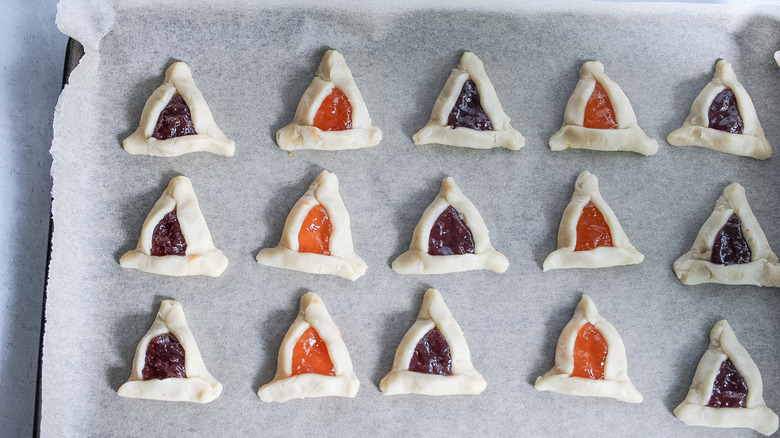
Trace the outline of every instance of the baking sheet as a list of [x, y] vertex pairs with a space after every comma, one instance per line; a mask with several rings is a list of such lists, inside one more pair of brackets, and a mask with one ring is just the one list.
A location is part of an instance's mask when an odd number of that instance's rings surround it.
[[[780, 365], [776, 351], [779, 297], [777, 289], [722, 285], [682, 286], [670, 268], [675, 258], [687, 251], [725, 185], [740, 181], [771, 245], [780, 246], [780, 193], [777, 157], [763, 162], [702, 149], [669, 147], [664, 136], [681, 125], [696, 94], [709, 82], [717, 58], [729, 59], [751, 96], [770, 142], [780, 146], [780, 72], [772, 59], [780, 38], [777, 10], [708, 5], [580, 4], [480, 11], [419, 6], [413, 11], [354, 5], [347, 9], [246, 5], [201, 6], [115, 4], [112, 9], [95, 0], [63, 2], [58, 25], [85, 44], [86, 54], [60, 99], [55, 119], [52, 258], [47, 302], [43, 361], [41, 431], [43, 436], [172, 435], [397, 435], [401, 434], [575, 436], [743, 436], [747, 431], [688, 428], [670, 413], [686, 394], [713, 323], [726, 317], [762, 372], [766, 405], [780, 410]], [[390, 370], [395, 349], [416, 316], [426, 288], [437, 287], [465, 333], [475, 365], [489, 384], [480, 396], [383, 396], [377, 383]], [[351, 219], [355, 249], [370, 267], [356, 282], [261, 266], [253, 260], [259, 249], [277, 244], [287, 213], [322, 168], [335, 172]], [[278, 347], [297, 313], [300, 296], [310, 289], [321, 296], [343, 335], [362, 386], [356, 398], [307, 399], [278, 404], [262, 403], [254, 393], [274, 376]], [[390, 270], [391, 261], [407, 249], [415, 225], [445, 176], [452, 176], [483, 215], [494, 246], [511, 260], [507, 273], [477, 272], [430, 276], [402, 276]], [[292, 119], [298, 101], [328, 47], [345, 55], [375, 123], [385, 134], [379, 146], [354, 152], [297, 151], [292, 158], [274, 144], [274, 132]], [[118, 257], [135, 246], [145, 216], [173, 176], [190, 176], [215, 243], [231, 261], [221, 278], [172, 278], [119, 268]], [[631, 380], [645, 398], [641, 405], [534, 391], [533, 381], [553, 366], [556, 341], [583, 292], [589, 295], [625, 341]], [[209, 405], [126, 399], [115, 394], [130, 373], [135, 346], [151, 324], [161, 299], [181, 301], [207, 367], [226, 389]], [[145, 100], [162, 81], [165, 68], [177, 59], [187, 62], [221, 129], [237, 143], [233, 158], [201, 153], [166, 159], [128, 155], [120, 142], [136, 128]], [[414, 146], [410, 138], [427, 120], [435, 99], [464, 49], [481, 57], [506, 113], [528, 142], [521, 151], [466, 149], [436, 145]], [[550, 152], [546, 140], [559, 129], [565, 104], [576, 83], [581, 62], [597, 58], [630, 98], [642, 129], [661, 144], [657, 156], [579, 151]], [[541, 272], [542, 260], [555, 248], [558, 224], [580, 171], [589, 170], [599, 177], [601, 190], [634, 245], [647, 256], [640, 266]]]

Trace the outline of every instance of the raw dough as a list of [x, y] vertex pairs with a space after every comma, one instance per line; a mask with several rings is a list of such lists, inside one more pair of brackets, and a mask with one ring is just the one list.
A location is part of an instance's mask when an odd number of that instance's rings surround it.
[[[644, 399], [628, 378], [625, 348], [619, 334], [612, 325], [599, 314], [593, 302], [587, 295], [583, 295], [572, 318], [563, 330], [558, 341], [555, 358], [555, 366], [542, 377], [537, 378], [534, 386], [537, 390], [550, 391], [573, 395], [584, 396], [609, 397], [629, 403], [640, 403]], [[605, 362], [603, 380], [594, 380], [586, 378], [570, 376], [574, 369], [574, 347], [579, 330], [587, 323], [592, 324], [601, 334], [608, 344], [608, 352]]]
[[[205, 151], [227, 156], [233, 156], [235, 149], [234, 142], [226, 137], [216, 124], [209, 108], [203, 96], [194, 83], [190, 69], [184, 62], [176, 62], [167, 69], [164, 83], [154, 91], [145, 104], [138, 129], [130, 136], [123, 141], [123, 146], [126, 151], [132, 154], [144, 154], [153, 156], [168, 157], [176, 156], [191, 152]], [[158, 140], [152, 136], [160, 114], [173, 96], [178, 93], [183, 98], [189, 108], [196, 135], [188, 135], [162, 140]]]
[[[558, 249], [549, 254], [543, 264], [543, 270], [567, 268], [598, 268], [642, 263], [644, 257], [629, 241], [626, 235], [612, 210], [600, 194], [596, 176], [587, 171], [583, 171], [577, 178], [573, 195], [565, 210], [560, 223], [558, 235]], [[583, 209], [589, 202], [593, 203], [602, 214], [611, 232], [613, 247], [599, 247], [585, 251], [575, 251], [577, 236], [576, 228]]]
[[[562, 128], [550, 138], [549, 145], [552, 151], [559, 151], [569, 148], [575, 148], [608, 151], [630, 151], [639, 153], [646, 156], [657, 153], [658, 147], [657, 141], [648, 137], [638, 125], [634, 111], [627, 97], [618, 85], [605, 74], [603, 64], [597, 61], [587, 61], [581, 67], [580, 78], [566, 106]], [[584, 128], [583, 123], [586, 105], [594, 90], [597, 80], [608, 94], [618, 125], [618, 129], [602, 129]]]
[[[753, 103], [747, 92], [737, 79], [731, 64], [723, 60], [719, 60], [716, 65], [713, 79], [706, 85], [693, 102], [690, 112], [682, 127], [669, 134], [666, 140], [671, 144], [677, 146], [701, 146], [732, 154], [764, 160], [771, 156], [772, 150], [758, 119]], [[709, 111], [714, 98], [726, 88], [732, 89], [737, 99], [737, 103], [743, 122], [743, 134], [737, 134], [709, 128]]]
[[[289, 329], [282, 343], [279, 351], [277, 371], [273, 380], [260, 388], [257, 394], [260, 399], [266, 402], [276, 401], [281, 402], [297, 398], [332, 396], [355, 397], [360, 383], [354, 372], [348, 351], [341, 337], [341, 333], [329, 315], [319, 296], [310, 291], [301, 298], [299, 314]], [[299, 374], [292, 377], [292, 366], [293, 350], [299, 338], [310, 327], [314, 327], [326, 345], [330, 359], [334, 367], [334, 377], [313, 373]]]
[[[292, 208], [286, 220], [283, 232], [278, 247], [261, 249], [256, 258], [257, 262], [269, 266], [290, 269], [308, 273], [336, 275], [351, 280], [361, 277], [367, 269], [365, 262], [354, 252], [350, 227], [350, 218], [338, 190], [338, 181], [335, 175], [324, 169], [310, 186], [307, 191]], [[329, 255], [305, 252], [299, 252], [298, 236], [303, 222], [312, 207], [320, 204], [327, 210], [332, 226]]]
[[[451, 73], [435, 103], [428, 123], [417, 133], [413, 137], [414, 143], [419, 145], [433, 143], [482, 149], [501, 147], [513, 150], [519, 149], [525, 145], [525, 139], [521, 134], [510, 126], [510, 119], [504, 112], [499, 101], [494, 88], [486, 73], [482, 62], [477, 56], [470, 52], [464, 52], [459, 64]], [[448, 124], [448, 118], [458, 98], [464, 84], [469, 78], [477, 85], [481, 106], [493, 125], [494, 131], [480, 131], [464, 127], [451, 128]]]
[[[335, 50], [328, 50], [323, 57], [315, 77], [299, 101], [293, 121], [276, 132], [276, 140], [279, 147], [285, 150], [310, 149], [335, 150], [354, 149], [375, 146], [382, 140], [382, 132], [373, 125], [366, 105], [343, 56]], [[323, 131], [313, 126], [315, 116], [325, 98], [331, 93], [334, 88], [340, 89], [347, 97], [352, 109], [352, 129], [340, 131]]]
[[[133, 268], [153, 273], [172, 276], [203, 275], [215, 277], [222, 275], [228, 264], [228, 259], [214, 245], [204, 217], [199, 207], [190, 179], [184, 176], [173, 178], [144, 221], [137, 248], [126, 253], [118, 261], [123, 268]], [[153, 232], [160, 220], [176, 208], [180, 227], [187, 244], [186, 255], [151, 256], [151, 252]]]
[[[151, 327], [138, 344], [133, 362], [133, 367], [129, 380], [118, 389], [119, 396], [139, 398], [174, 401], [187, 401], [201, 403], [211, 402], [219, 396], [222, 390], [222, 384], [216, 381], [207, 370], [201, 356], [195, 340], [187, 324], [182, 305], [174, 300], [164, 300]], [[175, 335], [185, 352], [185, 368], [186, 378], [174, 378], [143, 380], [143, 370], [145, 366], [147, 348], [151, 340], [157, 336], [168, 333]]]
[[[509, 263], [506, 257], [491, 246], [487, 228], [481, 216], [474, 205], [462, 192], [451, 177], [447, 177], [442, 182], [440, 190], [437, 196], [424, 212], [414, 231], [409, 250], [398, 257], [392, 264], [392, 270], [402, 274], [435, 274], [457, 272], [482, 269], [486, 269], [501, 273], [507, 270]], [[440, 214], [450, 205], [457, 210], [471, 231], [475, 245], [474, 254], [444, 255], [428, 255], [428, 248], [430, 231]]]
[[[380, 381], [380, 390], [387, 395], [414, 393], [428, 395], [477, 394], [483, 392], [486, 386], [485, 380], [473, 367], [468, 346], [461, 329], [444, 302], [439, 291], [435, 289], [427, 289], [416, 323], [407, 332], [397, 349], [391, 372]], [[408, 371], [412, 356], [419, 340], [434, 328], [438, 328], [449, 345], [452, 362], [452, 374], [448, 376]]]

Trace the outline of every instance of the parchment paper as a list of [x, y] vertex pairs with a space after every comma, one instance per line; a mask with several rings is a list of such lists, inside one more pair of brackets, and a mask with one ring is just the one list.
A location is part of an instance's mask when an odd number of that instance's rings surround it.
[[[766, 405], [780, 410], [780, 362], [778, 358], [780, 291], [771, 288], [713, 285], [683, 286], [672, 272], [672, 261], [688, 250], [726, 184], [740, 181], [771, 245], [780, 249], [779, 158], [759, 161], [704, 149], [669, 147], [664, 137], [682, 124], [697, 93], [709, 82], [717, 58], [729, 59], [753, 100], [769, 141], [780, 148], [780, 72], [771, 55], [780, 47], [780, 24], [776, 8], [752, 9], [712, 5], [583, 3], [498, 10], [435, 9], [420, 5], [412, 11], [357, 5], [339, 8], [231, 5], [119, 4], [111, 8], [96, 1], [61, 4], [60, 28], [85, 42], [87, 54], [63, 93], [56, 113], [53, 158], [54, 233], [45, 327], [41, 429], [43, 436], [356, 436], [483, 435], [506, 436], [744, 436], [747, 431], [687, 427], [670, 413], [684, 398], [715, 321], [726, 317], [762, 372]], [[390, 370], [395, 349], [417, 315], [426, 288], [438, 288], [468, 340], [474, 364], [489, 384], [480, 396], [383, 396], [377, 383]], [[277, 244], [287, 213], [322, 168], [335, 172], [351, 219], [356, 252], [369, 264], [367, 274], [356, 282], [265, 267], [254, 262], [258, 250]], [[362, 385], [356, 398], [309, 399], [276, 404], [261, 403], [254, 392], [274, 376], [278, 348], [307, 289], [320, 294], [342, 333]], [[402, 276], [390, 270], [391, 261], [408, 248], [414, 227], [445, 176], [452, 176], [483, 215], [494, 246], [511, 260], [507, 273], [477, 272], [430, 276]], [[167, 277], [119, 268], [118, 257], [135, 246], [144, 218], [172, 176], [189, 175], [215, 242], [231, 261], [222, 277]], [[291, 157], [275, 145], [274, 132], [292, 119], [298, 101], [328, 47], [344, 54], [383, 140], [376, 148], [341, 152], [298, 151]], [[553, 366], [557, 338], [584, 292], [621, 334], [628, 354], [629, 375], [645, 399], [640, 405], [535, 391], [532, 382]], [[210, 405], [125, 399], [115, 393], [129, 375], [136, 344], [151, 325], [161, 299], [180, 300], [208, 369], [225, 386], [222, 395]], [[145, 100], [162, 81], [165, 69], [175, 60], [186, 60], [221, 129], [237, 143], [232, 159], [201, 152], [168, 159], [128, 155], [120, 142], [136, 128]], [[465, 49], [481, 57], [506, 113], [528, 142], [521, 151], [475, 150], [437, 145], [414, 146], [410, 136], [426, 123], [435, 99]], [[661, 144], [656, 156], [571, 150], [551, 153], [546, 142], [558, 128], [583, 61], [598, 59], [631, 100], [641, 127]], [[542, 272], [541, 263], [555, 247], [560, 218], [582, 169], [599, 176], [601, 190], [634, 245], [647, 257], [640, 266]]]

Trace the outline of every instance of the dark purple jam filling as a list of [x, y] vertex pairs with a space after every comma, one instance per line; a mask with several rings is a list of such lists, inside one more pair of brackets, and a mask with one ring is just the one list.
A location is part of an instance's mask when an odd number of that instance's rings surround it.
[[464, 84], [456, 102], [448, 118], [448, 126], [453, 128], [462, 127], [473, 129], [479, 131], [492, 131], [493, 127], [491, 122], [482, 107], [476, 84], [469, 78]]
[[416, 347], [409, 365], [409, 371], [421, 373], [448, 376], [452, 374], [452, 360], [449, 346], [445, 338], [437, 328], [433, 328], [421, 338]]
[[735, 367], [731, 360], [727, 358], [722, 363], [718, 374], [715, 379], [713, 386], [712, 394], [707, 406], [715, 408], [745, 408], [748, 391], [748, 387], [744, 379]]
[[731, 216], [723, 227], [716, 236], [712, 249], [711, 260], [712, 263], [724, 265], [741, 264], [749, 263], [751, 260], [751, 251], [742, 231], [740, 217], [736, 213]]
[[185, 351], [175, 335], [171, 333], [166, 333], [153, 338], [147, 347], [146, 354], [145, 365], [142, 371], [143, 380], [163, 379], [172, 378], [186, 378], [185, 365]]
[[163, 140], [188, 135], [195, 135], [197, 134], [192, 121], [189, 107], [182, 97], [176, 92], [160, 114], [152, 136], [159, 140]]
[[452, 206], [448, 206], [438, 217], [430, 231], [429, 241], [428, 254], [433, 255], [450, 255], [473, 254], [475, 249], [472, 233], [459, 213]]
[[709, 111], [709, 128], [715, 129], [731, 133], [739, 134], [743, 134], [743, 121], [740, 114], [735, 94], [732, 90], [727, 88], [722, 91], [714, 98]]
[[177, 255], [184, 256], [187, 248], [187, 243], [181, 231], [181, 227], [177, 218], [177, 210], [175, 209], [164, 216], [156, 226], [153, 232], [152, 239], [151, 255], [156, 256]]

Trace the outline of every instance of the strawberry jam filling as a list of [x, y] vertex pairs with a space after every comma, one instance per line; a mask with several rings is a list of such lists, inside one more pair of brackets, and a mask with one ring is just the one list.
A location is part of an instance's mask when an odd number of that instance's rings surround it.
[[587, 323], [579, 330], [574, 347], [574, 368], [571, 377], [580, 377], [595, 380], [603, 380], [605, 363], [608, 352], [608, 345], [602, 334], [591, 323]]
[[448, 206], [438, 217], [429, 233], [429, 239], [428, 254], [433, 255], [450, 255], [473, 254], [475, 250], [474, 240], [471, 232], [465, 221], [455, 208]]
[[714, 381], [712, 393], [707, 406], [715, 408], [742, 408], [746, 407], [746, 403], [748, 391], [748, 387], [744, 379], [738, 371], [730, 359], [726, 358], [721, 364], [719, 372]]
[[189, 108], [183, 97], [176, 92], [160, 114], [152, 136], [158, 140], [162, 140], [189, 135], [196, 135], [197, 133], [194, 127]]
[[589, 202], [583, 209], [576, 228], [576, 242], [575, 251], [585, 251], [600, 247], [609, 247], [613, 246], [610, 229], [603, 216], [603, 215], [593, 203]]
[[347, 130], [352, 128], [352, 110], [351, 105], [346, 95], [339, 88], [334, 88], [330, 94], [326, 96], [319, 108], [314, 118], [313, 125], [323, 131], [338, 131]]
[[447, 125], [453, 128], [462, 127], [473, 129], [479, 131], [492, 131], [493, 127], [490, 119], [485, 112], [481, 104], [480, 96], [476, 85], [473, 80], [469, 79], [464, 82], [460, 93], [449, 115]]
[[329, 248], [329, 241], [332, 231], [332, 225], [329, 218], [328, 211], [320, 203], [311, 209], [304, 220], [298, 235], [299, 247], [299, 252], [308, 252], [326, 255], [330, 255]]
[[177, 216], [177, 210], [174, 209], [163, 217], [154, 228], [152, 238], [151, 255], [156, 256], [177, 255], [184, 256], [187, 248], [187, 244], [182, 232]]
[[586, 105], [583, 122], [584, 128], [603, 129], [617, 129], [619, 125], [616, 121], [615, 113], [608, 95], [602, 85], [597, 80], [595, 87]]
[[292, 376], [301, 374], [312, 373], [330, 376], [335, 376], [334, 366], [329, 356], [326, 344], [320, 337], [318, 333], [313, 327], [309, 327], [301, 336], [297, 342], [293, 350], [292, 365]]
[[751, 250], [743, 234], [740, 218], [735, 212], [727, 221], [717, 235], [712, 248], [711, 259], [712, 263], [724, 265], [741, 264], [749, 263], [751, 260]]
[[185, 365], [185, 351], [175, 335], [171, 333], [167, 333], [156, 336], [152, 339], [147, 346], [144, 367], [142, 371], [143, 380], [163, 379], [172, 378], [186, 378]]
[[447, 376], [452, 375], [452, 360], [448, 343], [436, 326], [423, 336], [418, 343], [412, 356], [409, 366], [409, 371], [421, 373]]
[[714, 98], [709, 110], [708, 117], [708, 127], [730, 133], [743, 134], [743, 120], [739, 111], [737, 100], [734, 91], [727, 88], [722, 91]]

